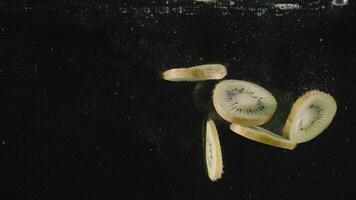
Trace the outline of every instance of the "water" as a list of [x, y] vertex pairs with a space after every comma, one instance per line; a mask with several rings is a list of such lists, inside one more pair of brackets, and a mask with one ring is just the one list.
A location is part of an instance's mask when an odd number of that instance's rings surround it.
[[[77, 0], [57, 5], [39, 4], [2, 6], [0, 14], [0, 49], [1, 132], [0, 136], [4, 190], [0, 195], [8, 194], [14, 197], [33, 196], [39, 199], [72, 198], [83, 199], [113, 196], [122, 199], [149, 199], [153, 197], [167, 199], [308, 199], [335, 196], [342, 198], [352, 193], [352, 184], [355, 180], [354, 174], [355, 140], [353, 123], [354, 81], [352, 69], [356, 62], [355, 18], [351, 3], [341, 6], [344, 1], [287, 2], [260, 1], [256, 3], [194, 4], [186, 0], [180, 4], [128, 3], [98, 2], [83, 4]], [[211, 102], [211, 90], [218, 81], [176, 83], [160, 80], [160, 73], [168, 68], [191, 66], [218, 62], [227, 66], [229, 75], [225, 78], [252, 81], [271, 91], [278, 101], [277, 111], [271, 122], [263, 126], [279, 134], [293, 102], [308, 89], [319, 89], [332, 94], [338, 103], [338, 112], [331, 126], [321, 135], [311, 142], [299, 145], [295, 151], [282, 150], [256, 143], [231, 132], [227, 124], [214, 113]], [[201, 132], [202, 122], [209, 116], [216, 119], [222, 147], [224, 166], [223, 178], [218, 183], [211, 183], [204, 171], [204, 164]]]

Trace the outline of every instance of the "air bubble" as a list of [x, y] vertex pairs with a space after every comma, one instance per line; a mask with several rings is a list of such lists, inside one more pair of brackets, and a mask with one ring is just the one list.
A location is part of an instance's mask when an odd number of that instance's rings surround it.
[[348, 0], [332, 0], [331, 5], [336, 6], [344, 6], [348, 4]]

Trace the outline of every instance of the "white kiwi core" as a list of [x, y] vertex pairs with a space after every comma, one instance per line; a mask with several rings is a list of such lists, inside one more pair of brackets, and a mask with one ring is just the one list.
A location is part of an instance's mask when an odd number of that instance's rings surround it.
[[236, 103], [237, 101], [240, 105], [240, 107], [245, 108], [251, 108], [258, 103], [258, 100], [257, 99], [252, 97], [248, 95], [243, 93], [243, 94], [236, 95], [235, 98], [234, 96]]

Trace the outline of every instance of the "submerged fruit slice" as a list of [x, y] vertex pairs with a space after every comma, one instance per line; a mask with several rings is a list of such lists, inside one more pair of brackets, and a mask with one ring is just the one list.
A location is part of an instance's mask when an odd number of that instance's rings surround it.
[[292, 150], [296, 147], [296, 143], [293, 142], [281, 136], [260, 127], [255, 126], [251, 127], [247, 127], [241, 126], [237, 124], [231, 124], [230, 127], [231, 130], [236, 133], [251, 140], [258, 142], [276, 147], [281, 148]]
[[308, 92], [298, 99], [294, 104], [289, 115], [283, 131], [286, 137], [295, 142], [300, 143], [309, 141], [317, 136], [327, 128], [331, 122], [336, 113], [337, 107], [336, 103], [333, 97], [323, 92], [314, 90]]
[[250, 82], [238, 80], [224, 80], [217, 84], [213, 92], [213, 103], [216, 110], [219, 115], [226, 120], [230, 122], [246, 126], [251, 126], [264, 124], [266, 122], [272, 117], [276, 109], [277, 104], [276, 100], [270, 92], [258, 85]]
[[205, 152], [206, 166], [208, 173], [209, 178], [213, 181], [215, 181], [221, 178], [223, 172], [222, 155], [221, 150], [218, 133], [215, 124], [212, 120], [208, 120], [206, 124], [205, 146]]
[[170, 81], [193, 81], [210, 80], [214, 80], [221, 79], [225, 77], [227, 73], [226, 67], [220, 64], [209, 64], [205, 65], [201, 65], [193, 67], [185, 68], [174, 68], [163, 72], [163, 79]]

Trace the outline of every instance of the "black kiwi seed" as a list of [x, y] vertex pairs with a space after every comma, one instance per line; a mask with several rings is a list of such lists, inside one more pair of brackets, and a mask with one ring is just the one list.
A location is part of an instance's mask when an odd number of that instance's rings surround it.
[[231, 91], [226, 91], [227, 94], [225, 95], [229, 96], [229, 97], [234, 95], [235, 94]]

